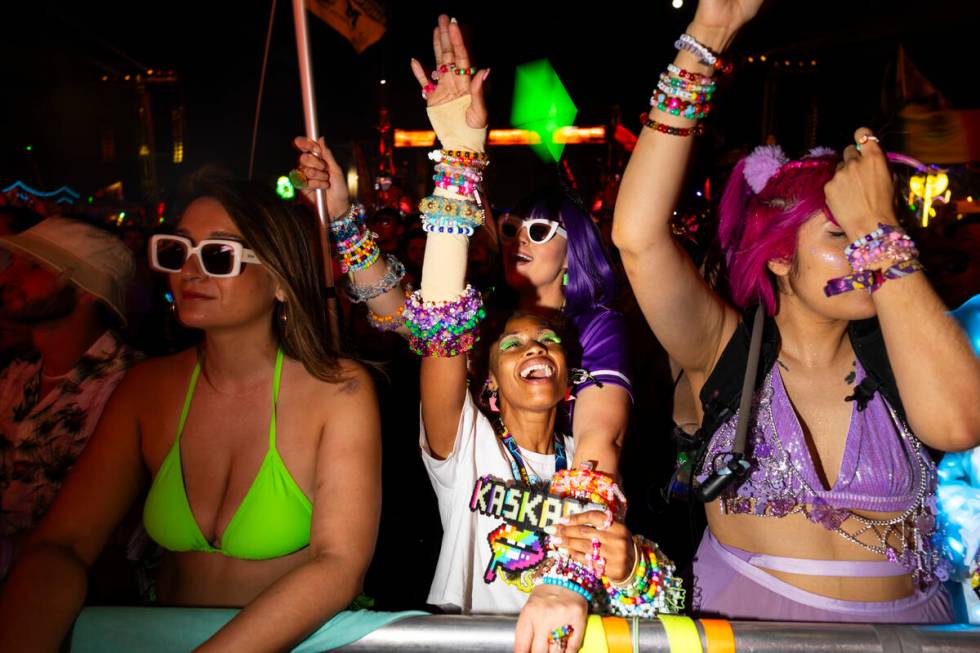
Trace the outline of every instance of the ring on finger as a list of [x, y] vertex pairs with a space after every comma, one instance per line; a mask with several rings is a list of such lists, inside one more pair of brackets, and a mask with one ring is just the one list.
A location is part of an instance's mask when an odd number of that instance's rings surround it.
[[549, 633], [548, 638], [549, 644], [557, 644], [564, 650], [567, 646], [569, 638], [574, 631], [574, 628], [569, 624], [556, 628]]
[[307, 176], [303, 171], [298, 168], [291, 169], [287, 176], [294, 188], [299, 189], [303, 189], [307, 187], [309, 181]]
[[604, 575], [606, 562], [604, 557], [601, 554], [601, 541], [596, 536], [591, 539], [592, 552], [587, 556], [588, 566], [593, 573], [600, 577]]
[[872, 141], [876, 143], [880, 143], [880, 139], [872, 134], [863, 134], [858, 140], [855, 147], [860, 153], [861, 146], [867, 143]]

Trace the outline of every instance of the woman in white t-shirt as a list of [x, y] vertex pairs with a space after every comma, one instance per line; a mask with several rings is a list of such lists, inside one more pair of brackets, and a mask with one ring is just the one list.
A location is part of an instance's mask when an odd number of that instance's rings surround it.
[[[485, 72], [471, 68], [458, 26], [443, 15], [434, 35], [437, 83], [430, 83], [417, 60], [411, 64], [428, 100], [428, 115], [443, 148], [437, 156], [435, 193], [422, 201], [423, 221], [428, 235], [420, 289], [405, 302], [404, 313], [413, 350], [421, 355], [421, 450], [438, 500], [444, 535], [429, 602], [445, 609], [467, 613], [524, 613], [517, 626], [515, 651], [561, 648], [579, 649], [589, 605], [582, 595], [558, 585], [538, 584], [532, 591], [531, 572], [545, 557], [548, 538], [537, 528], [522, 528], [519, 523], [554, 524], [558, 515], [547, 513], [556, 506], [543, 489], [557, 471], [568, 467], [574, 455], [572, 439], [556, 431], [557, 408], [569, 392], [570, 377], [559, 333], [542, 316], [514, 314], [490, 348], [490, 371], [484, 392], [493, 421], [476, 407], [467, 386], [467, 351], [472, 348], [483, 311], [479, 294], [465, 283], [468, 237], [482, 224], [479, 178], [486, 161], [484, 150], [487, 116], [481, 90]], [[607, 526], [605, 513], [590, 510], [570, 516], [568, 525], [547, 528], [554, 542], [557, 534], [564, 553], [583, 565], [599, 548], [608, 578], [628, 578], [635, 558], [631, 535], [621, 523]], [[564, 637], [548, 636], [566, 626]]]

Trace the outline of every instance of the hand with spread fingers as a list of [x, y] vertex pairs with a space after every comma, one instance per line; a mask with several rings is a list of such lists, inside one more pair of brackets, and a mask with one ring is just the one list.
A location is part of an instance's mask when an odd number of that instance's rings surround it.
[[827, 204], [835, 219], [851, 241], [875, 230], [880, 223], [892, 226], [897, 224], [894, 208], [894, 190], [892, 178], [886, 159], [878, 140], [869, 129], [862, 127], [854, 132], [855, 144], [844, 149], [843, 160], [834, 176], [824, 187]]
[[572, 515], [563, 524], [556, 527], [555, 534], [551, 536], [551, 543], [568, 552], [572, 560], [593, 569], [600, 576], [605, 576], [615, 581], [623, 581], [632, 574], [636, 559], [632, 535], [625, 525], [619, 522], [613, 522], [606, 526], [610, 519], [606, 513], [599, 511], [591, 511]]
[[469, 55], [458, 24], [445, 15], [440, 15], [433, 33], [433, 47], [435, 59], [435, 68], [428, 77], [422, 65], [417, 59], [411, 59], [411, 70], [419, 83], [428, 108], [448, 103], [466, 95], [471, 96], [471, 101], [465, 112], [465, 120], [468, 127], [476, 129], [484, 128], [487, 124], [487, 111], [483, 94], [483, 85], [490, 69], [478, 70], [472, 66]]
[[343, 216], [350, 206], [350, 198], [343, 171], [334, 158], [322, 137], [317, 142], [303, 136], [294, 138], [294, 145], [300, 152], [297, 168], [290, 172], [290, 178], [296, 188], [301, 191], [309, 202], [315, 202], [315, 189], [325, 190], [328, 215], [333, 219]]

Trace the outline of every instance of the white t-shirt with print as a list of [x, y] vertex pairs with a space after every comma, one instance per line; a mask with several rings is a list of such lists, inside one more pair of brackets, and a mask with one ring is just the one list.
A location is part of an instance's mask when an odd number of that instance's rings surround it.
[[[452, 452], [444, 461], [433, 457], [427, 443], [424, 423], [420, 420], [420, 444], [424, 464], [437, 497], [443, 529], [443, 536], [439, 558], [427, 603], [447, 609], [459, 609], [465, 614], [517, 614], [527, 601], [528, 594], [498, 578], [489, 583], [484, 582], [484, 575], [493, 557], [487, 536], [504, 522], [470, 510], [469, 504], [477, 478], [490, 475], [505, 481], [514, 479], [510, 455], [497, 437], [490, 421], [476, 406], [467, 391]], [[545, 480], [551, 479], [555, 471], [555, 456], [540, 454], [519, 448], [529, 472]], [[570, 437], [565, 437], [566, 454], [569, 465], [574, 455], [574, 443]]]

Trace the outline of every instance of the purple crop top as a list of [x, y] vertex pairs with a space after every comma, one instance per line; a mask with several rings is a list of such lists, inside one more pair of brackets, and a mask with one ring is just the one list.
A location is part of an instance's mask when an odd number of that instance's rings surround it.
[[573, 389], [573, 395], [599, 382], [603, 384], [609, 383], [623, 387], [632, 399], [632, 390], [629, 376], [630, 372], [628, 342], [624, 318], [621, 313], [602, 306], [598, 306], [585, 313], [571, 317], [570, 321], [576, 331], [582, 354], [580, 367], [590, 374], [581, 382], [576, 384]]
[[[936, 484], [936, 467], [913, 434], [899, 420], [879, 393], [861, 411], [854, 402], [840, 471], [832, 488], [827, 488], [818, 476], [800, 425], [779, 374], [778, 366], [773, 366], [752, 404], [755, 418], [747, 439], [746, 456], [751, 465], [745, 478], [721, 496], [721, 512], [774, 517], [800, 512], [812, 521], [911, 570], [923, 585], [939, 572], [939, 552], [929, 543], [935, 531], [934, 493]], [[705, 461], [696, 478], [702, 483], [714, 465], [723, 466], [733, 445], [737, 415], [720, 427], [710, 441]], [[850, 511], [901, 513], [890, 520], [870, 520]], [[880, 545], [870, 546], [857, 540], [861, 533], [876, 534]], [[856, 383], [866, 375], [858, 361]]]

